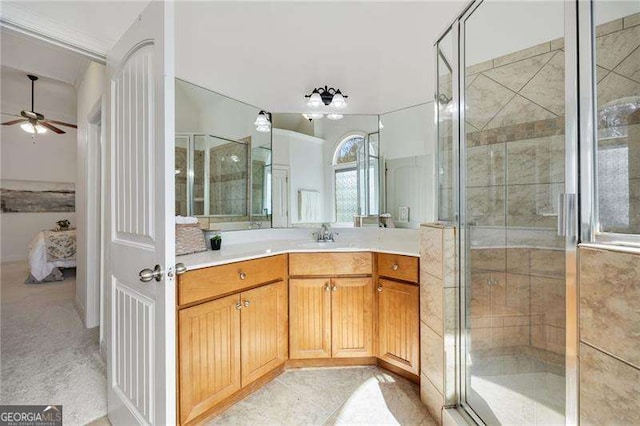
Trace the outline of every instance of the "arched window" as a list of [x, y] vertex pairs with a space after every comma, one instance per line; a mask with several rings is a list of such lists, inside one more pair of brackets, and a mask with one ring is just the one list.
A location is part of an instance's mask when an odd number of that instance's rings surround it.
[[371, 138], [362, 133], [353, 133], [344, 137], [336, 147], [333, 158], [335, 198], [335, 209], [336, 221], [340, 223], [353, 223], [354, 215], [363, 214], [369, 214], [368, 201], [369, 194], [364, 189], [368, 184], [377, 187], [377, 179], [369, 183], [369, 174], [365, 172], [369, 163], [368, 159], [375, 155], [374, 151], [375, 147], [371, 142], [366, 147], [366, 141]]

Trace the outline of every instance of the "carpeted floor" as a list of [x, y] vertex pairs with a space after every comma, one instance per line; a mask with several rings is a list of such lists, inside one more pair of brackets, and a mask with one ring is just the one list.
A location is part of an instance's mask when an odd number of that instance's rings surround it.
[[75, 293], [75, 269], [64, 270], [65, 281], [43, 284], [23, 284], [28, 272], [27, 262], [9, 262], [0, 265], [1, 298], [0, 323], [0, 404], [63, 404], [63, 421], [65, 425], [83, 425], [106, 415], [106, 371], [105, 364], [99, 353], [98, 328], [87, 330], [83, 325], [73, 304]]

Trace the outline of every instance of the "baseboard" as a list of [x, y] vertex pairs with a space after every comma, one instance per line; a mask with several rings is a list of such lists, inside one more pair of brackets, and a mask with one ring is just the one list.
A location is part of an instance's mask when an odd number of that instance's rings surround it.
[[356, 357], [352, 358], [325, 358], [303, 359], [290, 359], [286, 361], [285, 366], [286, 369], [291, 369], [315, 367], [340, 367], [351, 366], [374, 365], [377, 363], [375, 357]]
[[76, 294], [76, 296], [73, 300], [73, 304], [79, 316], [84, 327], [86, 327], [86, 320], [85, 322], [86, 317], [86, 313], [83, 306], [82, 305], [78, 299]]

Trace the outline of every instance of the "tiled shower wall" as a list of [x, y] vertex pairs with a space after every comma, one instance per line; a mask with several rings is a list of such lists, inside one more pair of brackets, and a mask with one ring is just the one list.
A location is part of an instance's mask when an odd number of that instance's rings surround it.
[[631, 425], [638, 424], [640, 415], [640, 253], [625, 252], [618, 248], [580, 246], [579, 251], [580, 272], [579, 277], [579, 291], [580, 297], [579, 310], [580, 344], [579, 352], [580, 390], [580, 421], [582, 425]]

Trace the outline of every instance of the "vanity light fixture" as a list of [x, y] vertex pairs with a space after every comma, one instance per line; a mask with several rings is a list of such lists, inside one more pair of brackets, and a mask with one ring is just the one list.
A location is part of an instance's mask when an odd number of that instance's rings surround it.
[[261, 110], [258, 115], [254, 124], [258, 132], [267, 132], [271, 131], [271, 113]]
[[325, 116], [321, 113], [302, 113], [303, 117], [309, 121], [322, 119]]
[[384, 126], [381, 120], [379, 120], [379, 128], [380, 130], [384, 128]]
[[336, 109], [343, 109], [347, 107], [346, 99], [348, 96], [341, 93], [340, 89], [330, 88], [325, 85], [324, 88], [320, 87], [313, 90], [311, 94], [304, 96], [309, 99], [306, 105], [311, 108], [317, 108], [323, 106], [321, 105], [329, 106]]
[[331, 113], [327, 115], [327, 118], [330, 120], [339, 120], [343, 118], [343, 115], [341, 114], [335, 113]]

